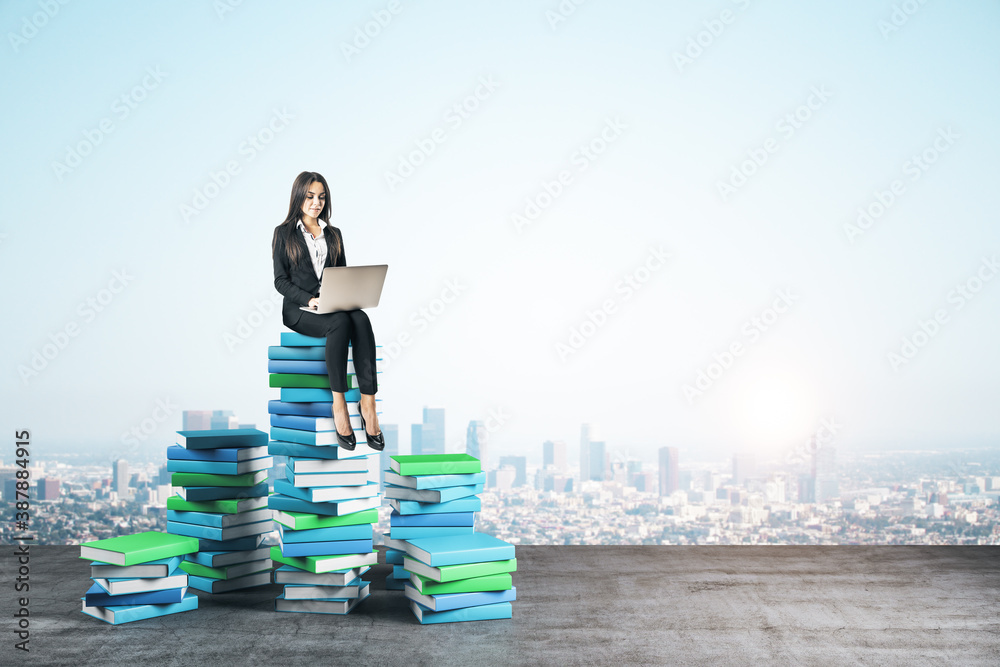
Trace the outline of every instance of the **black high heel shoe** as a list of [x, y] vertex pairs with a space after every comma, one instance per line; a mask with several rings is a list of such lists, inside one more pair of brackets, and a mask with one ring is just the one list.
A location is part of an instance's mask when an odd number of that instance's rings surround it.
[[[356, 447], [356, 438], [352, 427], [349, 437], [342, 435], [336, 428], [336, 421], [334, 418], [335, 426], [335, 430], [338, 446], [348, 451], [354, 451]], [[348, 425], [350, 426], [350, 415]]]
[[362, 428], [365, 433], [367, 443], [369, 447], [378, 451], [383, 451], [385, 446], [384, 438], [381, 431], [376, 435], [368, 435], [364, 418], [361, 409], [361, 404], [359, 400], [358, 405], [359, 415], [361, 415]]

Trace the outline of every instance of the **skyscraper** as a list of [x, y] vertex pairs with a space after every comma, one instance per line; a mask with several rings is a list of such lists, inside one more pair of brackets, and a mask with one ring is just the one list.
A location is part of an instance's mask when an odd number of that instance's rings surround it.
[[466, 453], [480, 460], [483, 471], [488, 471], [488, 444], [487, 442], [488, 434], [485, 428], [485, 423], [480, 420], [471, 420], [467, 428], [466, 443]]
[[128, 462], [123, 459], [119, 459], [114, 462], [113, 467], [112, 489], [118, 494], [119, 498], [124, 498], [128, 496], [129, 470]]
[[515, 456], [509, 455], [500, 457], [499, 463], [500, 467], [509, 466], [515, 469], [516, 473], [511, 486], [516, 487], [524, 486], [527, 482], [526, 471], [526, 456]]
[[60, 494], [60, 480], [52, 478], [44, 478], [38, 481], [37, 491], [39, 500], [57, 500]]
[[666, 497], [679, 489], [679, 451], [677, 447], [664, 447], [659, 448], [659, 494]]
[[212, 428], [211, 424], [212, 416], [211, 411], [205, 411], [185, 410], [182, 414], [182, 430], [208, 430]]
[[588, 470], [590, 475], [589, 479], [599, 481], [604, 481], [608, 475], [608, 460], [605, 443], [604, 441], [591, 441], [589, 444], [589, 461]]
[[424, 453], [423, 448], [423, 432], [424, 424], [411, 424], [411, 455], [420, 455]]
[[423, 424], [433, 426], [433, 431], [428, 441], [428, 431], [424, 430], [424, 437], [423, 446], [425, 454], [441, 454], [445, 453], [445, 412], [444, 408], [432, 408], [424, 407], [423, 412]]
[[732, 484], [738, 486], [744, 484], [747, 478], [756, 476], [756, 465], [755, 456], [751, 453], [738, 453], [733, 455], [733, 473]]
[[813, 482], [816, 503], [823, 503], [839, 497], [839, 484], [836, 466], [836, 448], [832, 442], [825, 442], [813, 453], [811, 474]]
[[566, 451], [566, 443], [562, 441], [545, 441], [543, 444], [543, 467], [551, 467], [558, 471], [565, 472], [567, 464]]
[[591, 424], [581, 424], [580, 449], [580, 477], [581, 481], [586, 481], [591, 479], [591, 454], [590, 447], [593, 430]]

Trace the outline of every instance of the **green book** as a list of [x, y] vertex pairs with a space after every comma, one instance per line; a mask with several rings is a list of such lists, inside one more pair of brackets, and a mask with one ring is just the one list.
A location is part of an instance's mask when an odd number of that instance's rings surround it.
[[439, 583], [417, 574], [411, 574], [410, 579], [414, 586], [421, 594], [430, 595], [481, 592], [500, 591], [512, 589], [512, 578], [509, 572], [465, 579], [443, 583]]
[[330, 516], [288, 511], [273, 510], [273, 519], [288, 528], [295, 530], [302, 530], [364, 524], [373, 524], [378, 522], [378, 508], [372, 508], [367, 510], [346, 514], [342, 516]]
[[398, 455], [390, 457], [390, 468], [398, 474], [407, 476], [418, 475], [465, 474], [481, 472], [480, 460], [466, 453], [455, 453], [453, 454], [412, 455]]
[[221, 580], [228, 580], [272, 569], [270, 559], [263, 560], [236, 564], [224, 567], [210, 567], [186, 560], [181, 563], [179, 567], [187, 574]]
[[267, 469], [240, 475], [228, 475], [204, 473], [171, 473], [171, 485], [182, 487], [198, 486], [235, 487], [249, 487], [254, 486], [266, 480], [268, 473]]
[[[274, 387], [297, 388], [330, 388], [329, 377], [325, 374], [322, 375], [316, 374], [273, 373], [269, 375], [269, 386]], [[352, 379], [348, 376], [348, 385]]]
[[145, 532], [88, 542], [81, 544], [81, 558], [122, 566], [128, 566], [165, 558], [170, 558], [191, 553], [196, 553], [199, 549], [199, 542], [197, 538], [175, 535], [158, 531]]
[[270, 559], [276, 562], [312, 572], [317, 574], [350, 569], [367, 565], [376, 565], [378, 561], [378, 553], [374, 548], [371, 553], [353, 554], [330, 556], [287, 557], [282, 555], [279, 546], [272, 546], [270, 552]]
[[236, 514], [241, 512], [267, 508], [266, 498], [229, 499], [210, 501], [187, 501], [177, 494], [167, 499], [167, 510], [206, 512], [225, 514]]
[[403, 569], [411, 573], [425, 577], [435, 582], [446, 583], [471, 578], [516, 571], [516, 558], [505, 560], [453, 565], [437, 567], [433, 567], [407, 556], [404, 558]]

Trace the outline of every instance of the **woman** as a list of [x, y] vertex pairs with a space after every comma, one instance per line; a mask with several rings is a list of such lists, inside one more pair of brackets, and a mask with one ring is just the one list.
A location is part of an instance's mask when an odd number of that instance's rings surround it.
[[352, 345], [354, 366], [361, 394], [359, 409], [368, 445], [377, 450], [384, 450], [384, 440], [378, 424], [374, 394], [377, 390], [376, 375], [376, 349], [373, 331], [368, 316], [360, 309], [321, 314], [301, 310], [301, 306], [317, 307], [319, 287], [324, 267], [346, 265], [342, 236], [339, 229], [327, 223], [330, 217], [329, 190], [325, 178], [317, 172], [301, 172], [293, 183], [288, 213], [284, 221], [275, 228], [272, 244], [272, 254], [276, 289], [283, 295], [282, 320], [286, 327], [303, 335], [326, 338], [325, 360], [333, 397], [332, 410], [339, 447], [354, 451], [356, 444], [345, 398], [348, 342]]

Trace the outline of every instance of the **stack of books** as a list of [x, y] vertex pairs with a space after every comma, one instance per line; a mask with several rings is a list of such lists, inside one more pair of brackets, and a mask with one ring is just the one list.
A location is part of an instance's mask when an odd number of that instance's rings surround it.
[[474, 512], [481, 510], [480, 494], [486, 479], [479, 460], [467, 454], [432, 455], [394, 456], [390, 458], [390, 467], [385, 472], [385, 495], [392, 507], [389, 532], [384, 534], [383, 541], [386, 546], [386, 562], [394, 566], [387, 576], [385, 585], [388, 590], [403, 590], [410, 576], [403, 568], [406, 546], [409, 540], [416, 538], [468, 535], [474, 532]]
[[420, 538], [408, 540], [403, 568], [411, 575], [404, 594], [410, 601], [410, 608], [420, 623], [425, 624], [512, 618], [512, 603], [516, 598], [516, 589], [512, 584], [511, 572], [516, 571], [515, 545], [483, 533], [474, 533], [466, 535]]
[[360, 578], [378, 560], [372, 539], [381, 501], [379, 493], [379, 452], [367, 446], [356, 403], [360, 398], [351, 358], [348, 362], [349, 390], [346, 397], [357, 444], [352, 452], [338, 447], [332, 414], [332, 397], [325, 362], [325, 338], [309, 337], [292, 332], [281, 332], [281, 345], [269, 347], [270, 386], [280, 388], [280, 399], [268, 401], [272, 434], [267, 453], [284, 461], [284, 478], [276, 478], [268, 503], [278, 524], [279, 545], [271, 548], [271, 559], [281, 565], [274, 573], [274, 581], [285, 587], [274, 603], [276, 611], [346, 614], [369, 595], [369, 583]]
[[223, 593], [271, 583], [269, 549], [263, 545], [264, 536], [274, 530], [270, 509], [267, 505], [268, 471], [274, 461], [267, 453], [268, 433], [255, 429], [218, 429], [193, 431], [178, 431], [177, 444], [168, 448], [168, 469], [171, 473], [171, 484], [180, 491], [167, 501], [167, 532], [198, 539], [197, 553], [186, 556], [180, 567], [188, 574], [190, 587], [209, 593]]
[[82, 599], [82, 612], [112, 624], [118, 624], [188, 611], [198, 607], [198, 597], [188, 590], [188, 576], [180, 567], [184, 555], [198, 551], [198, 539], [172, 535], [157, 531], [140, 533], [84, 543], [81, 547], [81, 558], [91, 560], [91, 577], [94, 583]]

